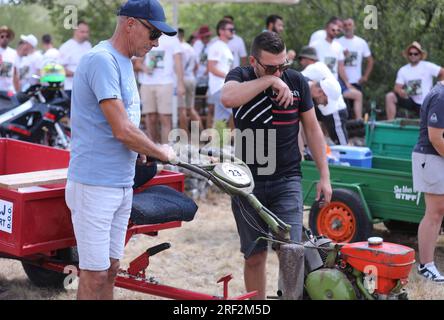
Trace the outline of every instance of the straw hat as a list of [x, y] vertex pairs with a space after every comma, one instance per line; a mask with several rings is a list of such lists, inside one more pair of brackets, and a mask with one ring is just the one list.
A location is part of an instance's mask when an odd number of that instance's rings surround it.
[[8, 33], [9, 37], [10, 40], [12, 41], [14, 39], [15, 35], [14, 31], [5, 25], [0, 27], [0, 33], [4, 33], [4, 32]]
[[420, 52], [422, 56], [422, 60], [425, 60], [427, 57], [427, 53], [422, 47], [420, 43], [416, 41], [415, 41], [409, 45], [403, 53], [403, 56], [406, 58], [408, 58], [408, 52], [411, 48], [415, 48], [416, 49]]

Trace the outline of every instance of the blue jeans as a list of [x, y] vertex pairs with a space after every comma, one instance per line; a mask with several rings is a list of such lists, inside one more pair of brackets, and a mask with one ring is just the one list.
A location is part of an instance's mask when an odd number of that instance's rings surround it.
[[[301, 179], [300, 175], [299, 176], [285, 177], [276, 180], [260, 181], [255, 183], [254, 194], [263, 205], [270, 210], [283, 221], [291, 226], [290, 236], [293, 241], [301, 242], [302, 237], [303, 215], [303, 201]], [[268, 233], [269, 228], [247, 201], [237, 196], [232, 198], [232, 208], [236, 222], [241, 244], [241, 251], [246, 259], [268, 249], [268, 243], [262, 239], [255, 246], [255, 241], [264, 234], [252, 227], [257, 225]]]

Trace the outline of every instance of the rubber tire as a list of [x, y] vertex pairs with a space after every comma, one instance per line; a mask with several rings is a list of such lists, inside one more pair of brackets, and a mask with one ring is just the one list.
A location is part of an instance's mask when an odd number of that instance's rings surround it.
[[409, 222], [392, 220], [387, 220], [389, 221], [384, 221], [384, 224], [387, 229], [392, 233], [401, 233], [409, 235], [415, 235], [418, 233], [419, 223], [413, 223]]
[[[61, 273], [54, 271], [45, 269], [33, 264], [27, 263], [22, 260], [22, 265], [25, 272], [29, 279], [35, 286], [43, 288], [64, 289], [64, 280], [67, 276], [67, 274]], [[56, 256], [53, 258], [59, 259], [65, 262], [70, 261], [74, 264], [78, 263], [78, 255], [76, 247], [72, 247], [58, 250]]]
[[[355, 217], [356, 225], [356, 230], [353, 237], [349, 242], [353, 243], [354, 242], [367, 241], [371, 235], [373, 228], [373, 223], [369, 219], [360, 198], [358, 194], [353, 191], [346, 189], [334, 189], [331, 202], [339, 202], [345, 204], [351, 210]], [[309, 224], [310, 228], [315, 235], [319, 235], [317, 228], [317, 222], [318, 216], [321, 210], [319, 206], [319, 201], [315, 201], [312, 206], [310, 211], [309, 220]], [[336, 239], [330, 239], [334, 241]]]

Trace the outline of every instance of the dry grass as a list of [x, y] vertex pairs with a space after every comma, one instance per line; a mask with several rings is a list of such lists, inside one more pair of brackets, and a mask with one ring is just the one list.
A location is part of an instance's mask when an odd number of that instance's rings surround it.
[[[163, 284], [215, 295], [222, 295], [222, 286], [215, 282], [221, 277], [228, 274], [232, 274], [234, 278], [230, 283], [230, 296], [244, 294], [243, 275], [243, 257], [239, 250], [239, 242], [234, 220], [231, 213], [229, 197], [219, 194], [210, 194], [208, 200], [199, 202], [199, 210], [194, 221], [189, 223], [185, 223], [182, 228], [161, 231], [158, 237], [139, 236], [131, 241], [126, 250], [125, 257], [122, 263], [124, 267], [135, 257], [148, 248], [162, 242], [168, 242], [172, 243], [172, 248], [159, 254], [151, 259], [148, 275], [153, 276]], [[0, 299], [75, 299], [75, 291], [58, 292], [49, 290], [38, 289], [30, 284], [19, 262], [10, 260], [0, 259]], [[408, 289], [410, 299], [427, 300], [444, 298], [444, 286], [425, 282], [412, 272]], [[268, 263], [268, 277], [267, 295], [275, 295], [277, 288], [278, 263], [274, 253], [270, 252]], [[392, 236], [380, 224], [375, 227], [375, 234], [383, 236], [385, 240], [404, 244], [417, 248], [416, 238], [398, 235]], [[161, 298], [117, 288], [115, 299], [159, 299]], [[444, 270], [444, 238], [441, 236], [437, 251], [437, 264]]]

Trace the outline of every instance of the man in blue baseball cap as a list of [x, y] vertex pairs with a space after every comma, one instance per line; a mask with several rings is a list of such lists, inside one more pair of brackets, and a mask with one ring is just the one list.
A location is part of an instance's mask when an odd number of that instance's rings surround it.
[[163, 9], [157, 0], [128, 0], [119, 10], [116, 30], [111, 38], [100, 43], [83, 56], [74, 75], [71, 114], [72, 134], [71, 157], [69, 166], [65, 197], [72, 214], [72, 219], [79, 257], [79, 266], [81, 270], [77, 299], [113, 299], [114, 284], [124, 250], [126, 232], [132, 204], [132, 189], [137, 153], [144, 163], [147, 155], [164, 161], [173, 161], [175, 156], [172, 148], [166, 145], [157, 145], [139, 129], [140, 119], [140, 99], [136, 84], [131, 57], [142, 57], [154, 47], [159, 46], [158, 39], [163, 33], [170, 36], [175, 35], [176, 31], [165, 23], [165, 17]]
[[170, 26], [165, 23], [165, 16], [163, 8], [157, 0], [130, 0], [122, 5], [118, 13], [119, 16], [124, 16], [142, 19], [146, 21], [150, 24], [156, 29], [169, 36], [173, 36], [177, 34], [177, 31]]

